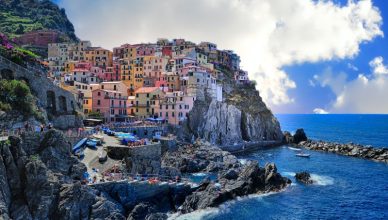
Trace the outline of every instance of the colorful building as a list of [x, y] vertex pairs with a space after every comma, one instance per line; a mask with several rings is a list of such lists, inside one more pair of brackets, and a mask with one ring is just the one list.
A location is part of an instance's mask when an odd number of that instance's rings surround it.
[[139, 117], [142, 118], [152, 117], [155, 113], [155, 109], [150, 106], [155, 102], [156, 101], [154, 100], [164, 96], [164, 93], [157, 87], [143, 87], [136, 90], [135, 93], [134, 114]]
[[106, 122], [120, 122], [127, 121], [128, 117], [127, 112], [127, 103], [128, 97], [120, 92], [118, 91], [107, 90], [101, 89], [96, 90], [92, 91], [92, 111], [98, 112], [102, 114]]
[[168, 92], [164, 97], [156, 98], [153, 103], [152, 107], [155, 111], [154, 117], [155, 116], [165, 119], [169, 123], [175, 125], [180, 125], [183, 121], [187, 119], [189, 113], [193, 107], [196, 97], [184, 95], [184, 93], [180, 91], [176, 92]]

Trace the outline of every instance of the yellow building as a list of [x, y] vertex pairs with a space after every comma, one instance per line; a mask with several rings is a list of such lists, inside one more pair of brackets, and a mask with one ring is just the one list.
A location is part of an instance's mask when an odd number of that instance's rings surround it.
[[139, 117], [142, 118], [152, 117], [155, 113], [156, 112], [154, 108], [150, 105], [154, 105], [155, 99], [159, 98], [164, 96], [164, 94], [160, 89], [159, 87], [144, 87], [137, 89], [135, 92], [135, 102], [133, 107], [134, 109], [134, 114]]
[[67, 61], [66, 63], [65, 61], [64, 67], [64, 71], [68, 73], [70, 73], [74, 71], [75, 67], [75, 66], [78, 61]]
[[80, 100], [82, 100], [83, 112], [86, 114], [90, 113], [92, 110], [92, 91], [97, 90], [95, 89], [100, 89], [100, 85], [98, 84], [86, 84], [78, 82], [74, 82], [74, 86], [77, 90], [79, 95]]
[[110, 51], [106, 49], [104, 49], [100, 47], [90, 47], [86, 49], [85, 54], [85, 61], [92, 63], [93, 66], [97, 66], [101, 68], [106, 69], [106, 67], [111, 67], [113, 64], [113, 52]]
[[125, 85], [128, 86], [129, 90], [129, 96], [133, 96], [134, 95], [134, 91], [142, 87], [144, 82], [143, 77], [143, 67], [142, 58], [137, 58], [139, 59], [131, 60], [132, 61], [125, 60], [121, 66], [121, 78]]

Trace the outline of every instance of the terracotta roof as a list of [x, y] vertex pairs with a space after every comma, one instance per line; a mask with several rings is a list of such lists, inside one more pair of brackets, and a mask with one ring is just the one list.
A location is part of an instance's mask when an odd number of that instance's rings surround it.
[[155, 91], [156, 90], [160, 88], [158, 87], [142, 87], [138, 89], [134, 92], [137, 93], [150, 93]]

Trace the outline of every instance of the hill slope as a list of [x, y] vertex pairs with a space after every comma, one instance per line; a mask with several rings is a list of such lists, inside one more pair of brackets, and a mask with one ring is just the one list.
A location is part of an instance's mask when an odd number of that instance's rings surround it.
[[64, 9], [60, 9], [56, 4], [48, 0], [0, 0], [0, 32], [7, 34], [10, 39], [31, 31], [42, 30], [56, 30], [62, 32], [63, 34], [64, 41], [75, 41], [77, 40], [72, 23], [68, 19]]

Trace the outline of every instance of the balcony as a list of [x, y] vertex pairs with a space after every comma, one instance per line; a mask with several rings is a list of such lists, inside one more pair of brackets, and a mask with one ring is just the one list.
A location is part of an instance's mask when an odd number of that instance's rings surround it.
[[129, 98], [125, 97], [113, 96], [105, 95], [104, 98], [107, 99], [123, 100], [127, 100]]

